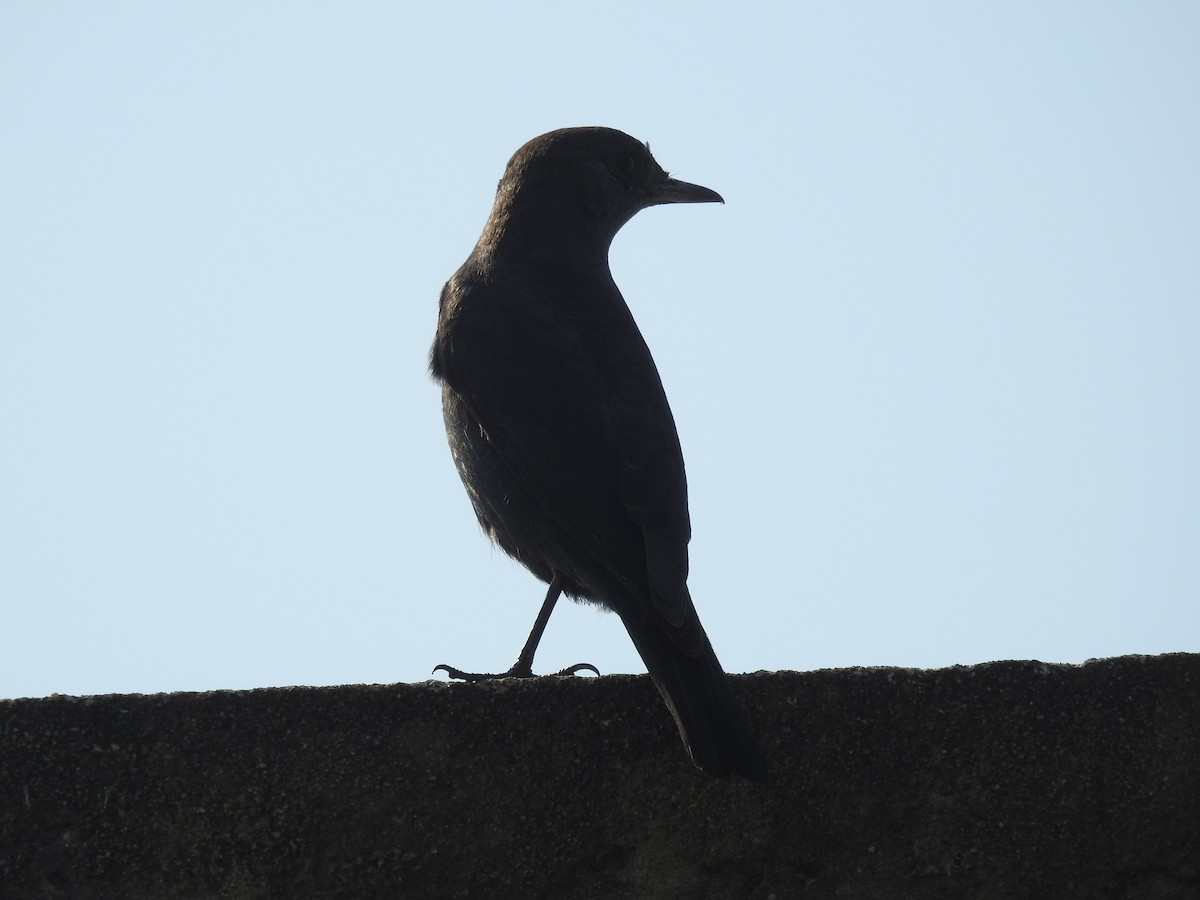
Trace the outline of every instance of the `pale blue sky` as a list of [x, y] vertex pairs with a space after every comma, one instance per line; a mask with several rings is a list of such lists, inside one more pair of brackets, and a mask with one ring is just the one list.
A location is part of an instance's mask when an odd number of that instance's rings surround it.
[[[723, 193], [727, 205], [650, 209], [616, 239], [612, 269], [656, 356], [679, 424], [692, 489], [692, 595], [729, 671], [864, 665], [939, 666], [1008, 658], [1056, 660], [1200, 649], [1200, 12], [1196, 3], [455, 4], [9, 3], [0, 6], [0, 633], [0, 697], [423, 680], [436, 662], [496, 670], [512, 663], [540, 603], [542, 586], [482, 539], [449, 458], [425, 361], [440, 286], [472, 248], [506, 159], [527, 138], [562, 125], [607, 124], [649, 141], [664, 168]], [[586, 659], [606, 671], [644, 671], [616, 617], [564, 603], [553, 618], [536, 665], [542, 672]]]

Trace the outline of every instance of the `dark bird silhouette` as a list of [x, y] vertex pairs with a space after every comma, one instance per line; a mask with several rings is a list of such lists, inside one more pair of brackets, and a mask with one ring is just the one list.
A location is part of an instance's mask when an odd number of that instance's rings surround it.
[[[444, 418], [452, 455], [480, 523], [490, 538], [550, 587], [533, 630], [509, 676], [530, 676], [537, 643], [560, 593], [608, 607], [620, 617], [671, 712], [694, 763], [713, 775], [766, 781], [766, 763], [699, 620], [687, 587], [690, 525], [684, 464], [674, 420], [652, 356], [609, 270], [608, 251], [616, 232], [641, 209], [658, 204], [724, 202], [716, 191], [670, 178], [643, 144], [618, 130], [590, 127], [557, 130], [531, 140], [512, 157], [499, 184], [492, 212], [473, 252], [443, 288], [429, 368], [442, 387]], [[440, 665], [450, 676], [475, 680], [501, 675], [477, 675]]]

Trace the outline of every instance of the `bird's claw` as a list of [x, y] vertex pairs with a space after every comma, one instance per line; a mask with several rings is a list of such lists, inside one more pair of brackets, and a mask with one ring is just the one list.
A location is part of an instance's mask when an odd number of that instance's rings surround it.
[[[444, 671], [450, 679], [462, 680], [469, 683], [507, 678], [529, 678], [538, 677], [529, 668], [516, 665], [505, 673], [476, 673], [466, 672], [445, 664], [439, 664], [433, 669], [433, 673]], [[578, 663], [551, 674], [554, 676], [574, 676], [581, 671], [590, 671], [599, 677], [600, 673], [594, 665], [587, 663]]]
[[555, 676], [575, 676], [578, 672], [586, 670], [591, 672], [600, 677], [600, 672], [594, 665], [587, 663], [578, 663], [551, 674]]

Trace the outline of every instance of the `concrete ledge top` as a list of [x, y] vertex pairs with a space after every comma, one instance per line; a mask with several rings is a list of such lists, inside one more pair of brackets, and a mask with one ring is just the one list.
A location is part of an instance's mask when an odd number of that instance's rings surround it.
[[1009, 661], [935, 670], [877, 668], [735, 675], [735, 682], [772, 765], [770, 785], [710, 779], [692, 768], [657, 694], [646, 676], [272, 689], [199, 693], [0, 700], [0, 898], [110, 898], [689, 897], [1200, 898], [1200, 654], [1100, 659], [1078, 666]]

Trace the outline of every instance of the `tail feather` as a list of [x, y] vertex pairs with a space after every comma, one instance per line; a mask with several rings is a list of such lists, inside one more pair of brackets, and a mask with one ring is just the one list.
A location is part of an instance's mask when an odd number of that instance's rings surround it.
[[757, 782], [767, 782], [766, 760], [741, 707], [733, 695], [729, 681], [707, 639], [700, 653], [694, 656], [685, 653], [656, 624], [626, 620], [625, 625], [651, 676], [676, 721], [681, 737], [694, 763], [709, 774], [723, 779], [733, 773]]

